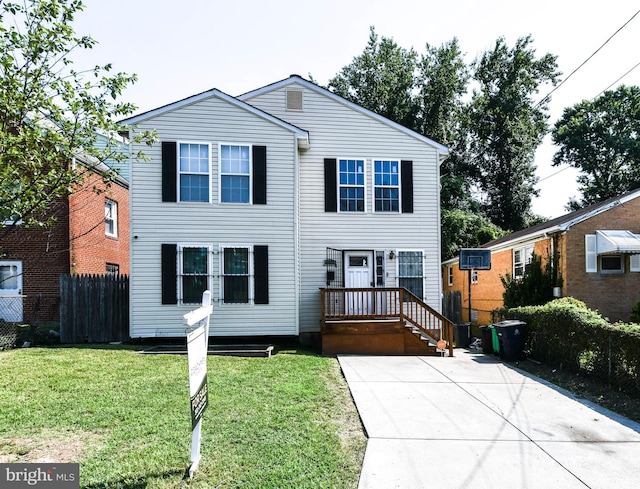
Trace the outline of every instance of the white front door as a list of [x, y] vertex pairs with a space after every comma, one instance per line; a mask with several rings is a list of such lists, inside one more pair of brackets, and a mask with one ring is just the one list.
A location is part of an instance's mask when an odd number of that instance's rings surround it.
[[[374, 257], [372, 251], [344, 251], [345, 288], [370, 288], [374, 286]], [[346, 292], [346, 313], [353, 315], [369, 314], [373, 312], [373, 294], [368, 291]]]
[[0, 319], [10, 322], [23, 322], [22, 284], [22, 262], [18, 261], [0, 261]]

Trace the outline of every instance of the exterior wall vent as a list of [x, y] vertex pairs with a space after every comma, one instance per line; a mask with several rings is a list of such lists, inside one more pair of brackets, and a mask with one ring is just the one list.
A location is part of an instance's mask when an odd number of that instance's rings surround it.
[[286, 91], [286, 110], [299, 111], [303, 111], [303, 91], [298, 89], [291, 89]]

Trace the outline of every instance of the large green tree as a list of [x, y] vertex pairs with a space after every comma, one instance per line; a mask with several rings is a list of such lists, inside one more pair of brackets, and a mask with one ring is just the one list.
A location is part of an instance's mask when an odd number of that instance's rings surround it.
[[456, 38], [440, 46], [426, 45], [424, 54], [399, 47], [392, 38], [380, 37], [372, 27], [368, 42], [362, 54], [357, 56], [330, 81], [328, 89], [356, 103], [449, 147], [450, 154], [441, 167], [441, 192], [443, 256], [448, 258], [461, 247], [479, 246], [485, 238], [498, 237], [486, 230], [499, 231], [484, 218], [478, 215], [479, 206], [472, 197], [471, 185], [475, 171], [468, 158], [467, 111], [463, 98], [468, 88], [469, 70]]
[[[108, 159], [119, 160], [128, 157], [114, 144], [107, 144], [122, 128], [116, 125], [115, 120], [131, 113], [136, 106], [118, 101], [124, 89], [136, 80], [136, 76], [123, 73], [111, 74], [111, 64], [96, 66], [86, 71], [74, 71], [72, 57], [73, 50], [91, 49], [97, 43], [90, 37], [77, 35], [72, 26], [75, 14], [85, 8], [81, 0], [26, 0], [16, 3], [0, 1], [0, 218], [5, 224], [0, 230], [6, 232], [18, 223], [25, 227], [45, 227], [51, 224], [51, 206], [61, 197], [68, 196], [86, 175], [71, 163], [80, 157], [91, 169]], [[143, 133], [137, 138], [151, 142], [153, 134]]]
[[355, 57], [350, 65], [345, 66], [336, 76], [329, 81], [328, 87], [335, 93], [376, 113], [408, 127], [414, 130], [417, 112], [417, 108], [414, 102], [414, 73], [416, 68], [417, 54], [413, 49], [407, 50], [397, 45], [393, 39], [384, 37], [380, 38], [371, 26], [368, 43], [361, 55]]
[[535, 175], [534, 154], [548, 130], [548, 99], [536, 103], [534, 97], [545, 83], [555, 84], [559, 75], [555, 56], [547, 54], [537, 59], [531, 36], [517, 39], [514, 47], [510, 48], [502, 37], [498, 39], [493, 49], [482, 54], [473, 64], [473, 78], [480, 85], [474, 91], [470, 105], [469, 132], [473, 163], [480, 172], [477, 184], [483, 198], [483, 214], [499, 227], [514, 231], [527, 227], [531, 216], [531, 199], [539, 193], [535, 187], [537, 180]]
[[568, 204], [568, 209], [573, 210], [605, 200], [609, 198], [640, 187], [640, 87], [623, 85], [612, 91], [608, 91], [591, 101], [586, 100], [564, 110], [563, 116], [555, 124], [552, 133], [553, 142], [561, 147], [553, 157], [553, 166], [565, 164], [577, 169], [581, 172], [577, 179], [582, 196], [580, 201], [572, 199]]

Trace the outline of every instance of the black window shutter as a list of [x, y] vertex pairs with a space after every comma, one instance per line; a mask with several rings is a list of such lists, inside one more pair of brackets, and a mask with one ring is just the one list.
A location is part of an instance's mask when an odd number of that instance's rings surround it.
[[161, 282], [162, 280], [161, 290], [162, 304], [177, 304], [177, 244], [162, 244], [161, 261]]
[[406, 160], [401, 160], [401, 180], [402, 202], [402, 213], [413, 213], [413, 180], [412, 161]]
[[325, 158], [324, 163], [324, 172], [325, 212], [337, 212], [337, 175], [336, 171], [337, 161], [336, 159]]
[[162, 142], [162, 202], [177, 202], [177, 142]]
[[256, 245], [254, 248], [254, 304], [269, 304], [269, 291], [268, 268], [268, 246]]
[[267, 173], [266, 169], [267, 167], [267, 150], [266, 146], [253, 146], [253, 204], [267, 204]]

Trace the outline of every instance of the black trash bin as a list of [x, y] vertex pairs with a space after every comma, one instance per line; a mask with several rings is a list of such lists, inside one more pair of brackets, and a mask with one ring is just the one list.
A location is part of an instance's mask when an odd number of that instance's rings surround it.
[[489, 326], [480, 326], [483, 354], [493, 354], [494, 352], [493, 342], [492, 335], [492, 331]]
[[500, 350], [499, 355], [504, 361], [513, 362], [520, 360], [524, 349], [526, 328], [526, 323], [518, 320], [506, 320], [494, 324], [498, 337]]
[[465, 323], [461, 324], [458, 324], [454, 330], [454, 340], [456, 347], [460, 347], [465, 348], [469, 346], [470, 342], [470, 323]]

